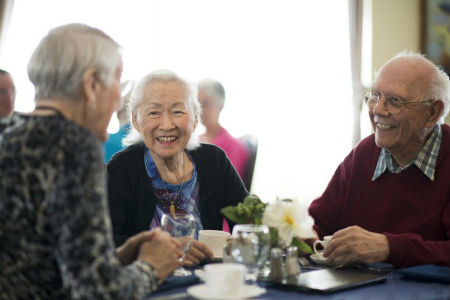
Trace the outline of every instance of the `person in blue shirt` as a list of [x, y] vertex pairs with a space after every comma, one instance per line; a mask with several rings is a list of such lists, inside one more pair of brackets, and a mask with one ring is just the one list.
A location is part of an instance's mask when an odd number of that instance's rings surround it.
[[122, 143], [123, 138], [128, 134], [131, 127], [130, 122], [128, 110], [128, 105], [129, 99], [133, 86], [133, 82], [127, 81], [123, 83], [122, 82], [121, 87], [122, 100], [121, 107], [117, 111], [117, 116], [119, 123], [119, 129], [116, 133], [110, 134], [107, 141], [103, 144], [104, 154], [104, 159], [105, 165], [109, 161], [114, 154], [125, 148], [125, 147]]

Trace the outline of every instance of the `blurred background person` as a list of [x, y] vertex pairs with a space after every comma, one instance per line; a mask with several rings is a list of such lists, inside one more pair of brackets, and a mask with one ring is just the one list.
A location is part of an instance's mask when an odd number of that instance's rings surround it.
[[41, 41], [33, 53], [28, 65], [28, 75], [35, 88], [35, 110], [29, 114], [20, 115], [2, 135], [0, 145], [0, 252], [0, 299], [143, 299], [179, 265], [178, 259], [181, 255], [178, 242], [160, 230], [142, 233], [129, 239], [118, 250], [114, 247], [104, 185], [104, 169], [101, 144], [107, 137], [106, 130], [112, 115], [120, 104], [120, 81], [122, 70], [122, 59], [119, 45], [102, 31], [82, 24], [70, 24], [52, 29]]
[[225, 98], [225, 91], [223, 86], [219, 81], [208, 79], [198, 82], [198, 100], [202, 108], [201, 121], [206, 128], [206, 132], [200, 136], [201, 142], [213, 144], [218, 146], [224, 150], [234, 167], [235, 167], [241, 178], [244, 178], [244, 174], [249, 154], [244, 145], [237, 139], [230, 135], [226, 129], [222, 127], [219, 121], [220, 114], [224, 106]]
[[7, 71], [0, 69], [0, 118], [10, 117], [14, 111], [14, 105], [16, 93], [15, 86], [13, 80], [11, 76]]
[[[114, 238], [117, 245], [121, 245], [128, 237], [138, 232], [158, 227], [163, 214], [173, 214], [189, 213], [195, 217], [197, 230], [206, 229], [221, 230], [223, 217], [220, 211], [223, 207], [241, 202], [248, 193], [235, 169], [222, 149], [210, 144], [199, 144], [193, 133], [197, 126], [201, 110], [197, 98], [197, 88], [171, 71], [157, 71], [149, 74], [139, 81], [133, 91], [130, 101], [133, 129], [126, 141], [130, 146], [113, 156], [107, 165], [110, 211], [113, 224]], [[195, 241], [190, 252], [194, 255], [189, 262], [196, 263], [207, 258], [211, 258], [212, 252], [206, 245]]]
[[9, 72], [4, 70], [0, 69], [0, 134], [14, 121], [10, 118], [13, 116], [15, 99], [16, 93], [15, 86], [12, 77]]
[[107, 163], [115, 153], [120, 151], [125, 147], [122, 142], [122, 141], [129, 132], [131, 127], [128, 109], [129, 100], [132, 90], [133, 86], [133, 82], [127, 81], [121, 84], [121, 107], [117, 111], [116, 115], [119, 122], [119, 129], [116, 133], [110, 134], [107, 141], [103, 144], [104, 156], [104, 162]]

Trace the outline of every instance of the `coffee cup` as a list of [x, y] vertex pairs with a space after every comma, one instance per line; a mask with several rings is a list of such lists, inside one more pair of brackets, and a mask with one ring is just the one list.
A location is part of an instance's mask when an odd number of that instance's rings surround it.
[[239, 294], [240, 290], [241, 290], [245, 283], [244, 279], [247, 269], [244, 265], [236, 263], [215, 263], [211, 264], [204, 265], [203, 271], [198, 270], [194, 273], [201, 278], [205, 283], [208, 289], [218, 294]]
[[[314, 252], [318, 254], [322, 255], [327, 245], [332, 238], [332, 236], [324, 236], [323, 240], [316, 240], [313, 245]], [[323, 250], [319, 250], [318, 251], [317, 246], [320, 245], [323, 247]]]
[[222, 258], [223, 256], [223, 249], [226, 244], [227, 240], [230, 236], [230, 233], [224, 231], [214, 230], [199, 230], [198, 240], [208, 246], [212, 251], [214, 255], [214, 257], [218, 258]]

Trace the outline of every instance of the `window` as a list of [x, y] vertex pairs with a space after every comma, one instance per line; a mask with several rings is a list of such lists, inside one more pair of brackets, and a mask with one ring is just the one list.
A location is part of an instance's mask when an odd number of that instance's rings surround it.
[[259, 147], [252, 190], [267, 202], [278, 196], [298, 197], [308, 202], [322, 193], [336, 168], [351, 148], [352, 129], [351, 84], [348, 27], [348, 0], [303, 1], [289, 0], [232, 0], [226, 1], [204, 0], [155, 0], [151, 1], [71, 0], [62, 1], [54, 0], [27, 1], [16, 0], [0, 65], [12, 73], [17, 85], [16, 110], [25, 112], [33, 110], [33, 88], [26, 75], [26, 64], [38, 42], [50, 28], [72, 22], [82, 22], [100, 28], [117, 40], [124, 48], [124, 79], [137, 79], [155, 69], [170, 69], [191, 80], [213, 78], [223, 82], [227, 95], [224, 110], [221, 117], [221, 124], [237, 137], [248, 133], [259, 137]]

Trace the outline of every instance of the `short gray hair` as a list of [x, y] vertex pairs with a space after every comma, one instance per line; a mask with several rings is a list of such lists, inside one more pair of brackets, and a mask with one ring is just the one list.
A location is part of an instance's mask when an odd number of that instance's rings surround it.
[[382, 69], [388, 64], [393, 61], [399, 59], [404, 59], [408, 60], [412, 62], [422, 60], [426, 61], [433, 65], [435, 69], [429, 78], [428, 87], [426, 92], [424, 96], [428, 99], [438, 100], [442, 101], [444, 105], [444, 109], [442, 114], [440, 118], [440, 123], [443, 123], [445, 116], [449, 113], [450, 105], [450, 80], [448, 75], [442, 69], [437, 66], [423, 55], [418, 53], [415, 53], [407, 51], [402, 51], [387, 61], [378, 71], [375, 76], [375, 83], [378, 79]]
[[218, 81], [210, 79], [205, 79], [198, 82], [198, 90], [200, 91], [204, 91], [213, 97], [217, 104], [222, 108], [223, 108], [225, 100], [225, 91], [223, 85]]
[[81, 97], [83, 81], [83, 76], [87, 69], [91, 67], [95, 68], [100, 82], [106, 84], [110, 84], [113, 78], [114, 73], [121, 64], [120, 45], [110, 37], [100, 30], [83, 24], [69, 24], [52, 29], [41, 41], [33, 53], [28, 64], [28, 75], [35, 87], [35, 100], [59, 98], [67, 100], [76, 100]]
[[[197, 85], [184, 79], [173, 72], [168, 70], [159, 70], [150, 73], [142, 78], [135, 86], [131, 94], [129, 105], [131, 113], [138, 116], [138, 109], [143, 100], [143, 90], [148, 85], [155, 82], [171, 82], [173, 81], [178, 82], [185, 86], [187, 92], [189, 108], [194, 119], [200, 120], [201, 108], [197, 96]], [[135, 129], [133, 127], [129, 134], [124, 138], [123, 143], [125, 145], [129, 145], [143, 140], [142, 135]], [[198, 137], [192, 134], [186, 146], [186, 149], [193, 150], [199, 146]]]

